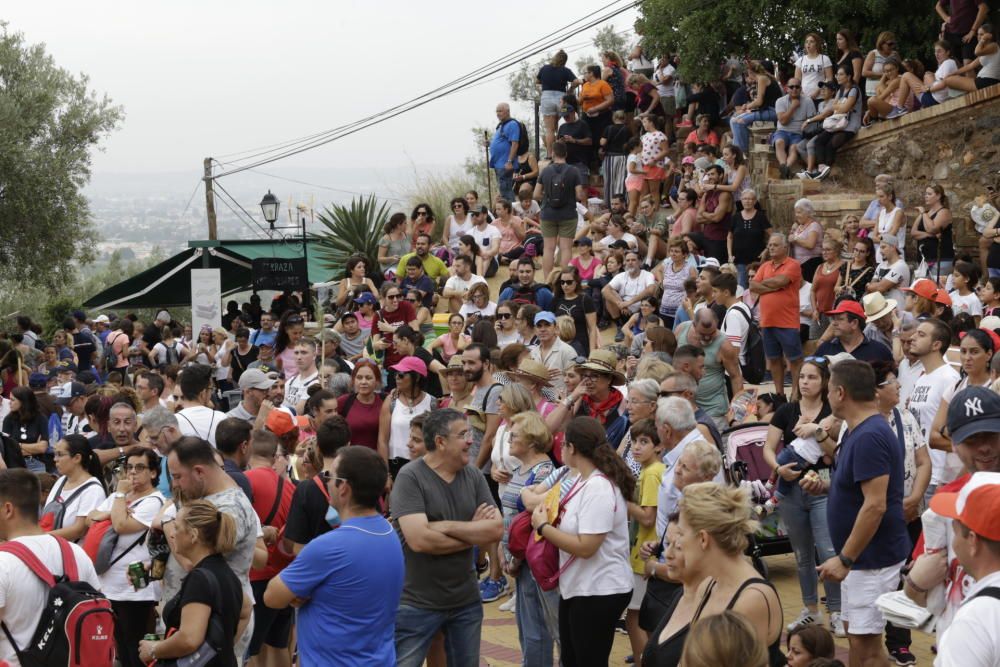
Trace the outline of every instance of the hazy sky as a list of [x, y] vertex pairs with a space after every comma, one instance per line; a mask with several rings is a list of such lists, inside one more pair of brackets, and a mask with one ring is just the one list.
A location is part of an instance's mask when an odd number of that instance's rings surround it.
[[[448, 0], [417, 2], [410, 0], [329, 1], [287, 0], [281, 3], [237, 0], [149, 2], [55, 2], [7, 2], [3, 15], [11, 30], [22, 32], [29, 43], [43, 42], [60, 67], [90, 75], [92, 88], [125, 106], [126, 120], [94, 158], [94, 172], [154, 172], [188, 170], [197, 178], [203, 158], [241, 151], [332, 128], [402, 102], [445, 83], [608, 4], [609, 0], [588, 0], [578, 3], [508, 0], [502, 4]], [[507, 95], [504, 78], [453, 95], [366, 131], [277, 164], [287, 167], [393, 167], [408, 164], [458, 164], [474, 151], [468, 127], [495, 124], [494, 106]], [[568, 40], [570, 63], [595, 50], [588, 39], [596, 29]], [[636, 12], [630, 11], [611, 20], [617, 30], [630, 29]]]

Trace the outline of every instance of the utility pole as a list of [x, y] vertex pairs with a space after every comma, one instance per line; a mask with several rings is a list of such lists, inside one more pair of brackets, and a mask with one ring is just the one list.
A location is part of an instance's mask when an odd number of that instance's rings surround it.
[[214, 198], [214, 183], [212, 173], [212, 158], [206, 157], [203, 162], [204, 168], [204, 177], [206, 205], [206, 213], [208, 225], [208, 240], [217, 240], [217, 222]]

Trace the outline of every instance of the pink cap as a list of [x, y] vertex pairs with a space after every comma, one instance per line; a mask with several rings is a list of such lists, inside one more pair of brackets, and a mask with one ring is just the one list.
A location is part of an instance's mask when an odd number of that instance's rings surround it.
[[390, 367], [391, 369], [401, 373], [408, 372], [415, 372], [426, 378], [427, 376], [427, 367], [424, 361], [414, 356], [405, 356], [398, 363]]

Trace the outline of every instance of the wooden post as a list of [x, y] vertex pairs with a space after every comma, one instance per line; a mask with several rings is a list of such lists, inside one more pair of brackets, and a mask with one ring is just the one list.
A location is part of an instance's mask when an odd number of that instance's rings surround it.
[[217, 240], [217, 220], [214, 199], [214, 183], [212, 173], [212, 158], [206, 157], [203, 162], [204, 168], [204, 175], [206, 206], [206, 213], [208, 225], [208, 240]]

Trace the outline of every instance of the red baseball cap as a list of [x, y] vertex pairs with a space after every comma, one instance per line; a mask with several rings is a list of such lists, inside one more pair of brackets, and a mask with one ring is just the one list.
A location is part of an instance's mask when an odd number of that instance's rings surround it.
[[992, 541], [1000, 541], [1000, 473], [990, 472], [975, 472], [958, 493], [936, 493], [930, 501], [930, 508], [939, 515], [958, 520], [976, 534]]
[[952, 300], [948, 293], [947, 293], [945, 289], [938, 287], [934, 299], [935, 303], [946, 306], [952, 306]]
[[275, 408], [268, 413], [265, 425], [267, 429], [275, 435], [279, 437], [283, 436], [297, 427], [297, 421], [294, 415], [287, 408]]
[[933, 280], [922, 278], [917, 280], [909, 287], [901, 288], [905, 292], [910, 292], [935, 302], [938, 292], [938, 286]]
[[851, 300], [844, 300], [839, 303], [835, 309], [826, 312], [827, 315], [846, 314], [852, 314], [864, 320], [868, 317], [867, 316], [863, 307], [859, 302]]

